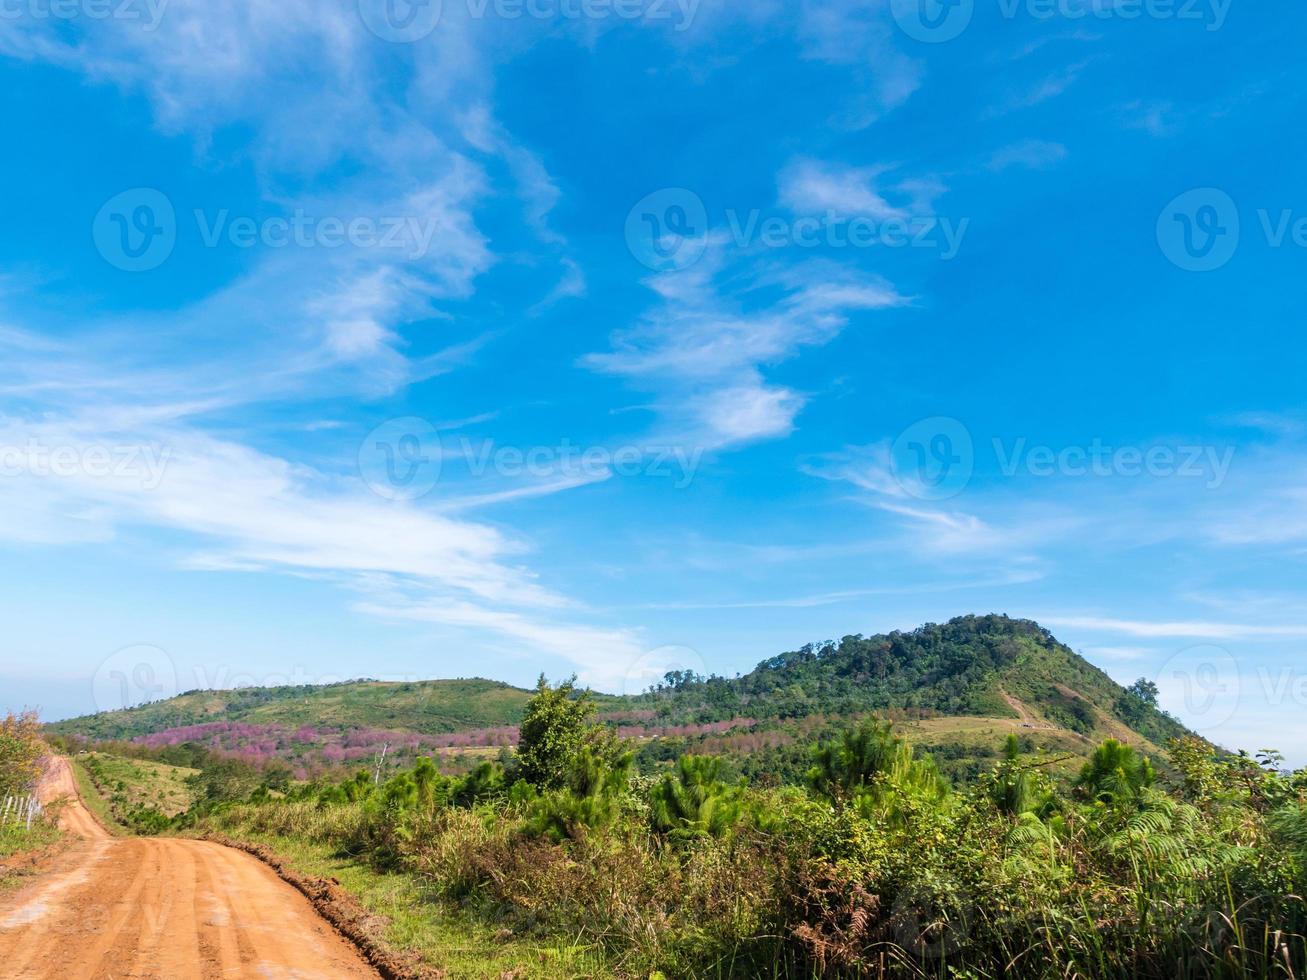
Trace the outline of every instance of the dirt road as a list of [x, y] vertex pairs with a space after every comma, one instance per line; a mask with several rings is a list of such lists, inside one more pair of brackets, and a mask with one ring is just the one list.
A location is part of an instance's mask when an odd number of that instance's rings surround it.
[[215, 978], [378, 978], [356, 949], [320, 918], [304, 897], [254, 857], [210, 842], [157, 838], [112, 838], [80, 802], [68, 762], [55, 758], [41, 785], [43, 800], [68, 799], [60, 817], [63, 828], [83, 839], [52, 870], [18, 893], [0, 897], [0, 974], [7, 978], [48, 978], [52, 980], [97, 980]]

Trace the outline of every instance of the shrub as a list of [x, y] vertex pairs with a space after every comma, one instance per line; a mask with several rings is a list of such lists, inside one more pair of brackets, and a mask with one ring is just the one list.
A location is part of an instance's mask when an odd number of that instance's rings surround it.
[[39, 772], [39, 761], [44, 752], [40, 737], [40, 724], [34, 711], [17, 714], [10, 712], [0, 722], [0, 800], [7, 796], [24, 794], [31, 791]]
[[723, 763], [719, 757], [684, 755], [677, 760], [675, 771], [666, 775], [653, 788], [650, 795], [651, 822], [656, 830], [679, 840], [703, 837], [721, 837], [736, 825], [741, 816], [745, 783], [742, 778], [737, 784], [727, 784], [721, 777]]

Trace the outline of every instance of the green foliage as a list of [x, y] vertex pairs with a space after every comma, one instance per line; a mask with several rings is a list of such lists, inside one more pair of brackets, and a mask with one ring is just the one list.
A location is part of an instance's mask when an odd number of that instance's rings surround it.
[[530, 805], [526, 829], [529, 834], [547, 837], [555, 841], [578, 838], [584, 834], [612, 826], [619, 815], [632, 766], [633, 756], [629, 751], [615, 758], [584, 744], [573, 757], [565, 777], [566, 783], [564, 787], [547, 791]]
[[217, 759], [191, 777], [191, 783], [197, 797], [211, 805], [238, 800], [243, 800], [263, 784], [263, 774], [249, 763], [234, 759]]
[[[795, 719], [817, 714], [845, 715], [894, 709], [951, 715], [1014, 716], [1006, 696], [1015, 696], [1061, 726], [1083, 733], [1104, 732], [1099, 715], [1113, 716], [1122, 688], [1035, 623], [991, 615], [958, 617], [943, 624], [928, 624], [916, 630], [868, 637], [853, 635], [772, 657], [741, 678], [701, 677], [679, 673], [633, 702], [657, 710], [660, 720], [676, 724], [719, 721], [735, 717]], [[1120, 718], [1146, 738], [1161, 742], [1186, 733], [1181, 724], [1151, 706], [1131, 719]]]
[[1134, 697], [1147, 706], [1156, 707], [1158, 702], [1159, 690], [1155, 682], [1147, 678], [1141, 677], [1126, 689], [1126, 693]]
[[[1131, 694], [1032, 622], [991, 615], [961, 617], [915, 630], [868, 637], [853, 635], [772, 657], [741, 678], [705, 677], [676, 670], [645, 694], [623, 698], [588, 694], [585, 699], [602, 711], [660, 727], [749, 719], [757, 723], [786, 724], [814, 718], [845, 719], [873, 711], [952, 716], [1016, 717], [1015, 698], [1036, 715], [1032, 728], [1047, 723], [1097, 739], [1114, 732], [1109, 720], [1120, 721], [1157, 745], [1186, 734], [1182, 726], [1148, 701], [1146, 687]], [[318, 687], [249, 688], [232, 691], [192, 691], [166, 701], [53, 724], [51, 732], [105, 740], [131, 738], [167, 729], [216, 721], [267, 724], [294, 730], [302, 725], [408, 731], [435, 734], [519, 725], [530, 700], [540, 694], [483, 679], [395, 683], [355, 681]], [[750, 774], [756, 784], [763, 773], [797, 781], [802, 778], [801, 750], [789, 756], [774, 744]], [[949, 759], [949, 772], [974, 775], [986, 765]], [[558, 769], [535, 774], [531, 777], [556, 782]], [[192, 767], [201, 762], [177, 757], [162, 760]]]
[[91, 786], [107, 807], [106, 818], [137, 834], [150, 835], [162, 833], [174, 827], [174, 817], [193, 805], [196, 799], [195, 787], [201, 774], [191, 769], [174, 767], [158, 763], [134, 760], [110, 754], [95, 752], [78, 756], [76, 761], [90, 781]]
[[837, 740], [818, 746], [813, 752], [815, 763], [808, 775], [809, 786], [816, 794], [839, 805], [852, 802], [864, 813], [877, 813], [887, 818], [896, 813], [900, 802], [911, 799], [929, 804], [942, 802], [949, 794], [949, 787], [930, 756], [916, 757], [910, 744], [894, 735], [890, 723], [871, 718], [856, 728], [844, 731]]
[[1092, 800], [1105, 803], [1131, 803], [1137, 800], [1143, 791], [1154, 784], [1155, 773], [1150, 761], [1132, 748], [1113, 739], [1109, 739], [1101, 744], [1081, 770], [1075, 785]]
[[577, 692], [574, 677], [553, 688], [542, 674], [534, 695], [527, 703], [521, 724], [517, 755], [518, 772], [527, 782], [542, 788], [556, 788], [563, 785], [591, 729], [596, 707], [588, 692]]
[[742, 777], [737, 783], [729, 784], [722, 778], [723, 760], [717, 757], [686, 755], [678, 759], [673, 773], [666, 774], [650, 791], [650, 812], [652, 826], [659, 832], [679, 840], [707, 837], [721, 837], [735, 827], [741, 817], [745, 782]]
[[508, 789], [508, 780], [504, 767], [497, 762], [484, 762], [464, 777], [451, 783], [448, 796], [451, 802], [461, 806], [470, 806], [480, 802], [502, 797]]
[[0, 720], [0, 799], [12, 795], [24, 794], [30, 791], [35, 782], [38, 771], [38, 762], [43, 752], [40, 737], [40, 726], [34, 711], [18, 714], [10, 713]]
[[1019, 741], [1016, 735], [1010, 733], [1005, 741], [1003, 761], [995, 773], [988, 792], [995, 805], [1001, 812], [1014, 817], [1033, 812], [1045, 802], [1049, 788], [1039, 777], [1037, 771], [1021, 763]]
[[1049, 758], [1030, 755], [1020, 736], [1009, 737], [992, 771], [967, 790], [948, 790], [933, 765], [883, 723], [868, 723], [825, 740], [814, 752], [810, 788], [753, 789], [727, 779], [724, 760], [686, 755], [656, 780], [631, 778], [631, 754], [585, 732], [557, 787], [541, 790], [522, 779], [505, 788], [507, 774], [494, 762], [459, 780], [441, 776], [427, 760], [376, 787], [365, 772], [316, 796], [229, 805], [208, 817], [218, 829], [284, 838], [300, 835], [356, 856], [388, 874], [411, 875], [442, 914], [513, 941], [583, 945], [615, 975], [720, 978], [733, 976], [925, 978], [1189, 978], [1298, 976], [1297, 965], [1307, 960], [1307, 915], [1298, 896], [1307, 884], [1307, 774], [1282, 772], [1277, 759], [1220, 755], [1196, 740], [1177, 741], [1172, 748], [1173, 786], [1162, 786], [1144, 755], [1110, 739], [1099, 746], [1069, 795], [1044, 775]]

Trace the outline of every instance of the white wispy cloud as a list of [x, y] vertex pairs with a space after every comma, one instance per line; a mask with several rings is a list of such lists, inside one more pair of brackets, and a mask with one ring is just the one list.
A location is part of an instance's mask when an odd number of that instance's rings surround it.
[[[932, 489], [924, 485], [917, 474], [895, 470], [889, 440], [866, 445], [844, 447], [839, 451], [817, 455], [802, 461], [799, 468], [810, 476], [838, 483], [847, 483], [861, 492], [853, 499], [898, 519], [901, 537], [915, 550], [938, 556], [987, 556], [1014, 570], [1029, 573], [1032, 559], [1043, 547], [1066, 539], [1083, 528], [1084, 518], [1064, 508], [1023, 502], [1017, 513], [977, 494], [941, 500], [932, 499]], [[976, 512], [978, 508], [993, 512], [993, 517]], [[959, 501], [967, 500], [966, 510]]]
[[[0, 447], [40, 445], [84, 461], [96, 450], [150, 447], [159, 469], [111, 474], [79, 465], [67, 471], [7, 476], [0, 493], [6, 520], [0, 520], [0, 537], [29, 543], [58, 544], [110, 541], [124, 529], [149, 528], [176, 531], [195, 543], [188, 567], [324, 576], [342, 587], [368, 595], [357, 607], [372, 614], [490, 631], [526, 643], [527, 649], [559, 656], [584, 668], [590, 681], [611, 681], [640, 651], [635, 633], [622, 629], [597, 629], [565, 617], [580, 612], [578, 604], [541, 584], [521, 563], [529, 550], [525, 543], [492, 525], [453, 515], [449, 509], [381, 499], [351, 479], [329, 474], [182, 426], [160, 426], [145, 432], [107, 431], [86, 418], [23, 423], [10, 419], [0, 429]], [[545, 483], [522, 492], [535, 494], [563, 492], [587, 481]], [[380, 603], [374, 594], [377, 575], [391, 581], [390, 603]], [[496, 500], [453, 500], [453, 509], [466, 509]]]
[[[778, 176], [779, 203], [795, 214], [821, 214], [831, 212], [844, 221], [852, 217], [870, 218], [875, 221], [900, 220], [934, 214], [935, 199], [945, 191], [944, 185], [935, 178], [894, 176], [895, 166], [887, 164], [859, 167], [802, 157], [792, 162]], [[886, 195], [896, 198], [892, 203]]]
[[866, 216], [876, 220], [900, 219], [907, 216], [904, 210], [889, 203], [876, 188], [877, 180], [891, 168], [885, 166], [858, 168], [840, 167], [812, 160], [801, 160], [793, 163], [779, 176], [779, 202], [794, 213], [820, 213], [829, 209], [842, 217]]
[[1016, 585], [1036, 581], [1040, 576], [1036, 572], [1015, 570], [1007, 573], [964, 579], [941, 579], [919, 586], [883, 587], [842, 590], [796, 596], [729, 601], [689, 601], [645, 604], [647, 608], [681, 610], [691, 610], [775, 608], [808, 608], [857, 602], [871, 597], [892, 596], [902, 597]]
[[1016, 111], [1035, 107], [1060, 96], [1075, 84], [1089, 65], [1094, 61], [1090, 58], [1067, 65], [1039, 79], [1031, 85], [1012, 92], [1001, 102], [990, 108], [986, 113], [987, 117], [992, 118]]
[[[230, 388], [221, 397], [168, 401], [169, 394], [227, 388], [214, 365], [200, 361], [193, 365], [171, 364], [171, 385], [155, 387], [153, 375], [114, 370], [115, 383], [41, 391], [39, 410], [23, 411], [14, 399], [0, 421], [0, 540], [34, 545], [107, 544], [137, 531], [165, 532], [182, 568], [252, 571], [320, 579], [363, 597], [357, 607], [390, 619], [435, 622], [512, 639], [522, 651], [561, 656], [587, 671], [587, 679], [612, 681], [635, 657], [639, 640], [630, 629], [589, 626], [585, 606], [542, 583], [525, 563], [532, 551], [527, 541], [495, 525], [467, 516], [474, 509], [510, 500], [569, 491], [601, 477], [542, 479], [473, 496], [443, 487], [422, 502], [391, 501], [371, 492], [356, 473], [348, 430], [325, 429], [322, 436], [349, 451], [338, 465], [310, 465], [207, 430], [204, 423], [222, 424], [240, 416], [241, 398], [271, 397], [260, 388]], [[0, 375], [33, 376], [56, 364], [71, 378], [94, 379], [100, 366], [70, 345], [28, 344], [29, 335], [11, 328], [6, 334], [9, 354]], [[377, 599], [376, 581], [387, 581], [387, 603]], [[98, 351], [110, 350], [100, 336]]]
[[885, 113], [905, 103], [922, 84], [924, 69], [922, 63], [903, 52], [886, 0], [803, 0], [798, 8], [798, 36], [807, 57], [840, 66], [854, 74], [856, 83], [849, 87], [850, 97], [835, 115], [834, 122], [850, 129], [863, 129]]
[[1249, 410], [1228, 415], [1218, 420], [1224, 424], [1240, 428], [1252, 429], [1278, 437], [1289, 438], [1301, 437], [1307, 430], [1307, 424], [1297, 416], [1276, 412]]
[[1027, 139], [1004, 147], [994, 152], [987, 162], [988, 169], [998, 172], [1014, 167], [1022, 167], [1028, 169], [1045, 169], [1065, 159], [1067, 155], [1067, 148], [1059, 143], [1035, 139]]
[[[238, 129], [265, 202], [288, 212], [298, 209], [347, 224], [357, 217], [400, 220], [401, 233], [382, 247], [297, 249], [294, 256], [255, 252], [243, 279], [205, 301], [210, 310], [232, 297], [240, 311], [231, 321], [255, 332], [248, 310], [259, 310], [279, 331], [296, 330], [304, 359], [365, 362], [372, 391], [421, 379], [427, 366], [406, 364], [405, 327], [439, 315], [435, 302], [466, 297], [495, 259], [473, 216], [489, 195], [518, 197], [523, 222], [554, 250], [566, 245], [546, 224], [559, 192], [538, 158], [495, 121], [490, 100], [500, 32], [508, 33], [498, 17], [476, 22], [451, 7], [429, 42], [408, 47], [382, 43], [366, 29], [355, 3], [253, 0], [228, 7], [190, 0], [169, 0], [153, 30], [116, 18], [59, 25], [49, 18], [20, 18], [0, 40], [0, 54], [48, 62], [98, 83], [145, 95], [160, 129], [192, 138], [200, 170], [226, 165], [209, 157], [214, 140]], [[487, 169], [507, 170], [513, 183], [489, 182]], [[515, 26], [520, 36], [548, 28], [534, 22]], [[189, 218], [192, 202], [175, 200], [179, 218]], [[458, 98], [437, 97], [434, 79]], [[576, 294], [575, 277], [560, 288]], [[173, 320], [200, 317], [194, 308]]]
[[1237, 639], [1277, 637], [1286, 638], [1307, 637], [1307, 625], [1295, 624], [1247, 624], [1194, 620], [1154, 621], [1093, 616], [1063, 615], [1038, 615], [1039, 622], [1056, 627], [1073, 628], [1115, 633], [1144, 638], [1180, 638]]
[[1183, 115], [1179, 113], [1171, 102], [1163, 100], [1135, 100], [1121, 107], [1121, 117], [1126, 127], [1145, 131], [1158, 138], [1168, 137], [1178, 132], [1182, 125]]
[[848, 323], [852, 313], [904, 306], [910, 301], [878, 277], [862, 275], [828, 263], [812, 261], [751, 278], [749, 290], [764, 283], [781, 292], [780, 299], [762, 308], [747, 310], [741, 298], [718, 287], [717, 276], [725, 264], [725, 241], [715, 238], [703, 259], [689, 270], [646, 280], [664, 302], [635, 326], [613, 334], [613, 350], [587, 355], [582, 362], [595, 370], [624, 377], [658, 397], [657, 408], [675, 438], [709, 449], [788, 434], [807, 398], [803, 393], [765, 380], [763, 368], [794, 356], [802, 347], [829, 343]]
[[1095, 645], [1078, 651], [1092, 661], [1102, 659], [1117, 661], [1135, 661], [1154, 655], [1155, 651], [1147, 647], [1135, 646], [1107, 645]]

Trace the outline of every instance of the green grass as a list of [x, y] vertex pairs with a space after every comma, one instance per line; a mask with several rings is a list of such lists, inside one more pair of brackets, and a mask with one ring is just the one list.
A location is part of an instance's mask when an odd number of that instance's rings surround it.
[[110, 808], [120, 817], [131, 810], [140, 807], [152, 808], [170, 817], [187, 810], [195, 802], [193, 789], [185, 781], [199, 770], [145, 760], [132, 759], [101, 752], [89, 752], [78, 759], [100, 795], [108, 800]]
[[314, 687], [307, 686], [188, 692], [175, 698], [122, 711], [109, 712], [51, 724], [47, 728], [55, 734], [77, 735], [98, 740], [124, 739], [176, 727], [216, 721], [278, 725], [293, 728], [303, 725], [388, 728], [436, 734], [470, 729], [518, 724], [530, 692], [495, 681], [469, 679], [396, 683], [361, 681]]
[[30, 830], [26, 829], [24, 824], [13, 820], [0, 828], [0, 860], [17, 853], [37, 849], [48, 846], [58, 840], [60, 836], [59, 831], [51, 824], [45, 821], [35, 819]]
[[300, 873], [326, 878], [334, 877], [372, 913], [386, 919], [385, 939], [395, 950], [416, 953], [430, 966], [441, 968], [451, 980], [497, 980], [507, 975], [516, 979], [603, 978], [614, 976], [596, 952], [561, 939], [529, 942], [478, 922], [458, 910], [431, 899], [418, 876], [400, 873], [381, 873], [333, 851], [333, 847], [291, 837], [222, 828], [227, 835], [266, 846]]
[[81, 762], [80, 757], [70, 757], [69, 762], [82, 802], [103, 827], [116, 837], [128, 834], [127, 830], [114, 815], [108, 801], [102, 795]]
[[0, 892], [21, 886], [29, 876], [40, 869], [40, 865], [9, 861], [16, 855], [39, 851], [57, 844], [61, 838], [60, 832], [53, 823], [45, 820], [35, 820], [29, 831], [23, 823], [11, 822], [0, 828]]

